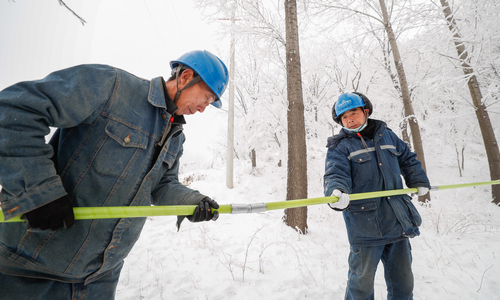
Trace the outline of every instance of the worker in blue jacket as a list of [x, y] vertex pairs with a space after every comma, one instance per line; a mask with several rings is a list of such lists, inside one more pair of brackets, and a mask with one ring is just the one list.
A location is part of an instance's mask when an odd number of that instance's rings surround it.
[[[147, 81], [120, 69], [105, 65], [81, 65], [55, 72], [40, 80], [18, 83], [0, 92], [0, 200], [5, 220], [20, 215], [27, 223], [0, 223], [0, 299], [113, 299], [124, 260], [139, 237], [146, 218], [74, 220], [73, 207], [176, 205], [197, 205], [193, 215], [186, 217], [192, 222], [216, 220], [218, 204], [208, 197], [183, 185], [178, 178], [179, 160], [183, 153], [185, 115], [203, 112], [209, 104], [221, 108], [221, 97], [228, 83], [228, 72], [223, 62], [210, 52], [194, 50], [170, 62], [171, 76], [166, 81], [160, 76]], [[48, 145], [44, 137], [50, 132], [49, 127], [58, 128]]]
[[412, 299], [414, 281], [411, 267], [412, 257], [409, 239], [418, 235], [421, 218], [409, 195], [374, 198], [349, 202], [349, 194], [399, 189], [403, 188], [401, 174], [409, 188], [418, 188], [417, 196], [424, 195], [428, 192], [430, 185], [426, 174], [416, 156], [403, 141], [392, 132], [384, 122], [369, 118], [373, 111], [373, 106], [367, 97], [359, 92], [341, 94], [332, 108], [333, 120], [344, 127], [339, 133], [328, 139], [324, 183], [324, 196], [335, 196], [339, 198], [338, 202], [328, 204], [335, 210], [343, 211], [350, 247], [348, 281], [344, 299], [374, 299], [374, 277], [379, 260], [383, 262], [388, 293], [387, 299]]

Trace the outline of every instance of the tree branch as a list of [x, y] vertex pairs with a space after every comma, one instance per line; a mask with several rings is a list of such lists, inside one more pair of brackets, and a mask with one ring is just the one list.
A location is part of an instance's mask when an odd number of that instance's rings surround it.
[[322, 6], [328, 9], [338, 9], [353, 12], [353, 13], [362, 15], [373, 19], [383, 24], [384, 24], [382, 20], [374, 16], [363, 12], [358, 10], [343, 6], [331, 5], [321, 3], [317, 3], [317, 2], [312, 1], [309, 3], [314, 4], [315, 4], [319, 6]]
[[63, 0], [58, 0], [60, 5], [63, 6], [71, 12], [74, 16], [78, 18], [83, 26], [85, 25], [86, 21], [77, 14], [70, 8], [69, 8]]

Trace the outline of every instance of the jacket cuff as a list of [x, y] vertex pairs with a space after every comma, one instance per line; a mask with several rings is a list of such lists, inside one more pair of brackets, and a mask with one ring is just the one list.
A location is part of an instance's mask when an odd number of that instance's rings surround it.
[[4, 215], [4, 220], [8, 220], [12, 218], [30, 211], [42, 206], [54, 200], [67, 195], [67, 193], [63, 186], [60, 177], [31, 191], [22, 194], [16, 197], [9, 198], [6, 191], [3, 189], [0, 193], [1, 208]]
[[[350, 209], [351, 203], [349, 203], [347, 207], [346, 205], [346, 207], [341, 209], [342, 208], [339, 208], [333, 207], [329, 205], [331, 209], [335, 210], [336, 211], [341, 212], [347, 210], [349, 207]], [[328, 204], [330, 204], [329, 202]]]

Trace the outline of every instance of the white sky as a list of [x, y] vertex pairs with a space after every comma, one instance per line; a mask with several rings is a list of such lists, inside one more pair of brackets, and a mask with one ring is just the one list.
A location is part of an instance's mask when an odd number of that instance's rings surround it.
[[[0, 0], [0, 90], [20, 81], [39, 79], [56, 70], [84, 63], [99, 63], [111, 65], [123, 69], [146, 79], [150, 79], [159, 76], [169, 77], [170, 73], [169, 61], [177, 58], [184, 53], [196, 49], [207, 50], [219, 56], [229, 68], [229, 39], [222, 41], [216, 37], [217, 26], [225, 26], [225, 21], [218, 21], [210, 23], [202, 17], [200, 10], [195, 8], [192, 0], [84, 0], [65, 0], [65, 3], [87, 22], [84, 27], [71, 12], [59, 4], [58, 0]], [[200, 151], [200, 144], [224, 143], [227, 129], [227, 92], [223, 99], [223, 111], [210, 106], [204, 113], [186, 117], [188, 123], [185, 127], [188, 138], [185, 149], [185, 157], [205, 155], [210, 155], [209, 151]]]
[[196, 49], [206, 49], [217, 55], [223, 55], [229, 47], [229, 41], [218, 41], [213, 37], [218, 24], [210, 24], [202, 18], [200, 10], [194, 8], [191, 0], [176, 1], [172, 0], [88, 0], [84, 1], [70, 0], [64, 2], [88, 22], [84, 26], [65, 8], [59, 5], [57, 0], [19, 0], [15, 1], [1, 0], [0, 5], [0, 89], [22, 80], [38, 79], [55, 70], [83, 63], [103, 63], [118, 67], [145, 78], [169, 75], [168, 61], [177, 58], [185, 52]]

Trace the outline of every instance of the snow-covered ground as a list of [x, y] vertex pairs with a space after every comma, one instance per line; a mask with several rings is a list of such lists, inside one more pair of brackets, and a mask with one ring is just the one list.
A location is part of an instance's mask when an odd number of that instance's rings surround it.
[[[173, 216], [149, 218], [138, 242], [126, 260], [117, 290], [117, 299], [342, 299], [348, 271], [347, 260], [349, 248], [342, 214], [331, 210], [325, 205], [308, 207], [308, 235], [302, 235], [282, 223], [283, 210], [247, 215], [222, 215], [218, 221], [193, 224], [185, 220], [177, 233]], [[88, 22], [85, 26], [56, 1], [33, 1], [0, 1], [0, 90], [18, 81], [41, 78], [54, 70], [82, 63], [104, 63], [119, 67], [145, 78], [169, 75], [168, 61], [187, 51], [195, 49], [206, 49], [217, 53], [229, 51], [229, 34], [224, 42], [214, 37], [214, 27], [202, 22], [203, 17], [198, 10], [192, 10], [193, 1], [121, 1], [119, 6], [113, 1], [71, 1], [70, 6]], [[420, 236], [412, 240], [415, 282], [415, 299], [500, 299], [500, 209], [492, 204], [488, 186], [431, 192], [433, 205], [419, 208], [423, 221]], [[469, 103], [468, 91], [452, 90], [457, 87], [449, 83], [457, 75], [434, 65], [427, 74], [425, 56], [444, 50], [415, 42], [419, 63], [407, 68], [409, 78], [415, 87], [416, 111], [430, 113], [421, 125], [429, 177], [433, 185], [489, 181], [489, 172], [476, 121], [469, 118], [473, 111], [460, 110], [460, 102]], [[286, 187], [286, 157], [281, 168], [277, 166], [278, 154], [258, 152], [257, 169], [252, 169], [247, 157], [236, 158], [234, 189], [225, 188], [225, 130], [220, 128], [227, 118], [226, 114], [213, 115], [214, 108], [193, 116], [186, 127], [187, 139], [180, 177], [193, 179], [190, 186], [217, 200], [221, 204], [285, 201]], [[318, 140], [308, 140], [308, 173], [309, 197], [322, 196], [322, 180], [326, 138], [319, 129], [330, 130], [324, 121], [318, 130]], [[390, 127], [397, 130], [401, 106], [393, 105], [383, 91], [383, 75], [368, 87], [366, 80], [373, 72], [364, 69], [363, 91], [370, 87], [369, 97], [375, 105], [374, 116], [393, 121]], [[256, 122], [270, 118], [261, 111], [272, 111], [277, 117], [284, 118], [283, 108], [276, 112], [268, 106], [267, 87], [263, 86], [257, 109], [251, 116]], [[344, 58], [311, 46], [318, 61], [328, 59], [328, 63], [344, 71], [347, 80], [348, 64], [334, 62]], [[381, 264], [376, 279], [376, 299], [386, 299], [383, 269]], [[237, 141], [250, 143], [260, 138], [254, 131], [242, 132], [240, 122]], [[456, 151], [466, 145], [465, 165], [462, 178], [457, 169]], [[490, 104], [491, 117], [498, 140], [500, 126], [497, 106]], [[332, 102], [324, 103], [318, 119], [329, 117]], [[435, 82], [426, 75], [443, 71], [442, 82]], [[318, 63], [302, 63], [316, 71]], [[492, 83], [492, 90], [487, 94], [498, 95], [496, 85]], [[475, 47], [486, 55], [490, 47]], [[306, 50], [301, 47], [302, 59], [307, 62]], [[404, 51], [402, 56], [409, 60], [412, 52]], [[315, 43], [316, 34], [303, 44]], [[327, 49], [335, 48], [336, 43], [327, 43]], [[455, 105], [454, 110], [442, 109], [451, 104]], [[237, 56], [237, 64], [246, 58]], [[348, 61], [356, 56], [347, 53]], [[442, 123], [432, 121], [442, 117]], [[450, 44], [443, 40], [443, 48]], [[490, 40], [486, 34], [485, 45]], [[436, 39], [433, 34], [425, 37]], [[493, 33], [497, 27], [490, 26]], [[269, 54], [275, 55], [273, 47]]]
[[[347, 259], [349, 248], [342, 214], [329, 209], [325, 204], [308, 208], [308, 235], [301, 235], [282, 222], [283, 210], [254, 214], [223, 215], [215, 222], [192, 223], [185, 221], [178, 233], [175, 227], [175, 217], [153, 217], [148, 220], [139, 240], [126, 261], [117, 290], [117, 299], [343, 299], [348, 270]], [[431, 206], [417, 206], [423, 218], [420, 236], [411, 240], [415, 281], [414, 299], [500, 299], [500, 209], [492, 203], [488, 186], [431, 192], [432, 202]], [[191, 187], [213, 197], [221, 204], [284, 201], [286, 192], [286, 168], [278, 166], [272, 159], [263, 160], [254, 171], [248, 161], [236, 160], [234, 189], [226, 189], [225, 164], [217, 162], [207, 162], [208, 157], [192, 155], [187, 151], [181, 176], [194, 178]], [[432, 185], [441, 185], [485, 181], [490, 179], [484, 162], [468, 161], [465, 176], [460, 178], [450, 155], [429, 155], [427, 162]], [[308, 149], [309, 197], [322, 197], [322, 179], [325, 147], [311, 145]], [[381, 263], [376, 278], [375, 299], [386, 299], [386, 290]]]

